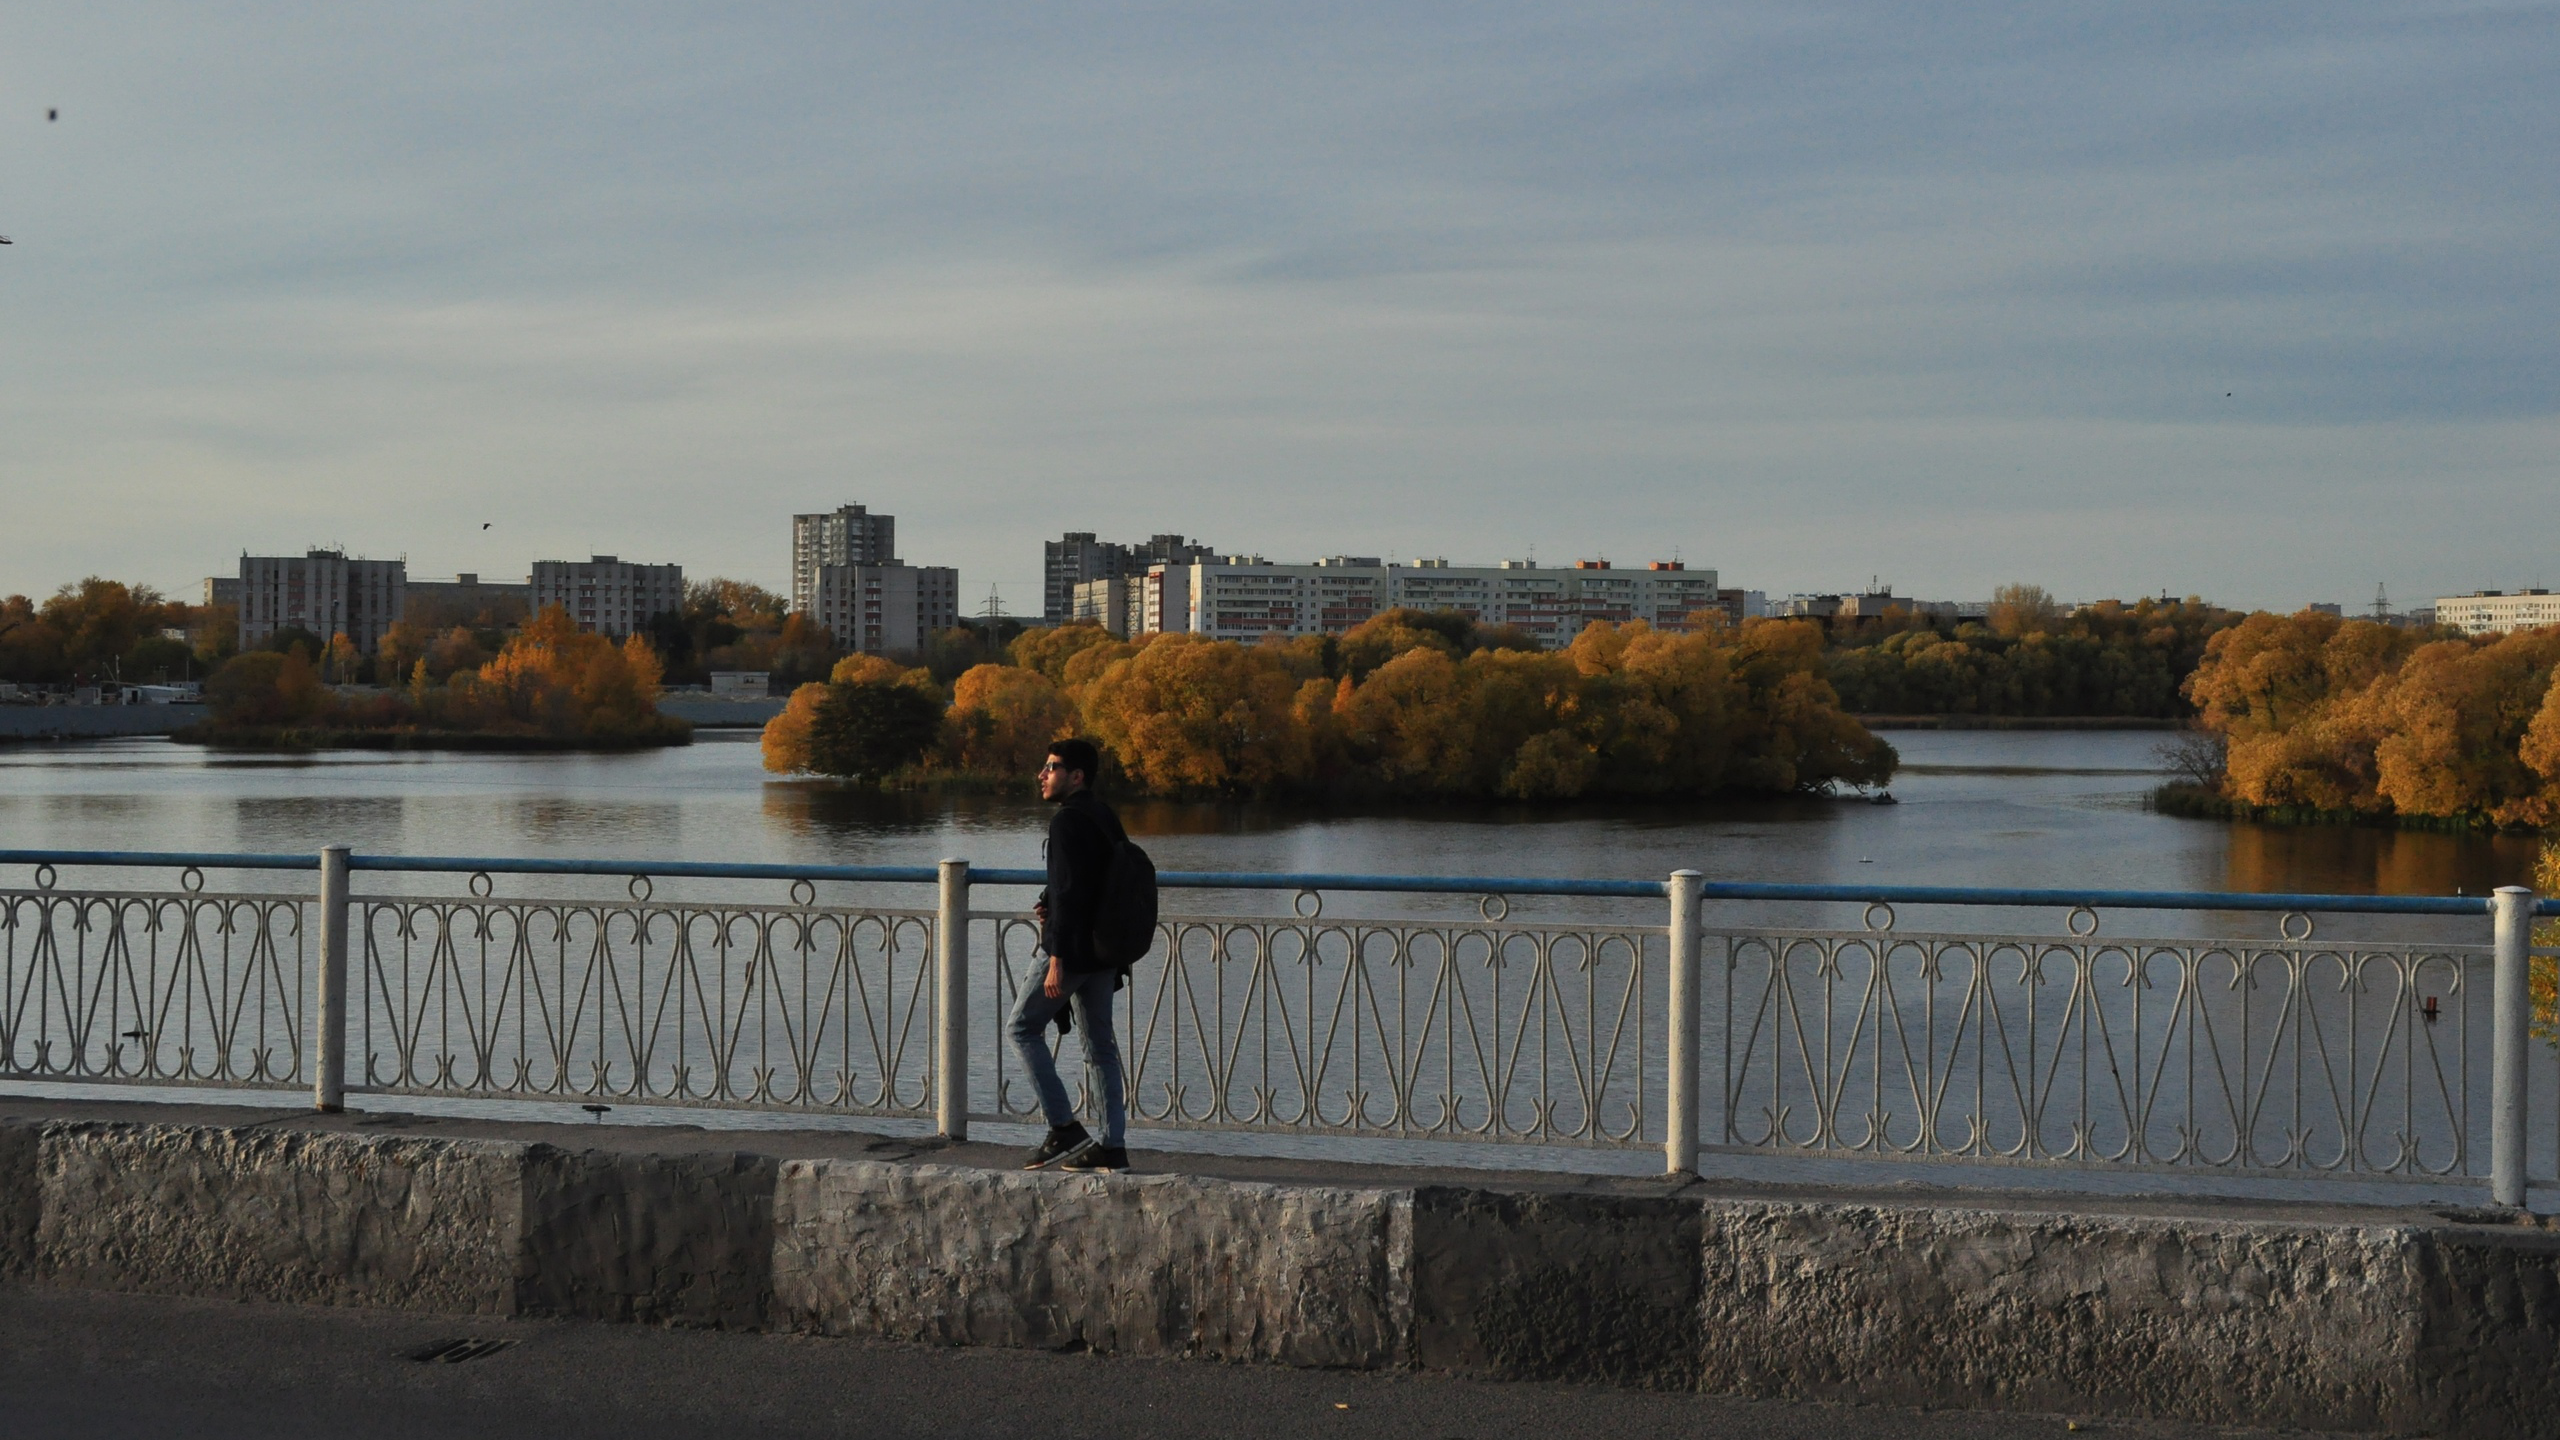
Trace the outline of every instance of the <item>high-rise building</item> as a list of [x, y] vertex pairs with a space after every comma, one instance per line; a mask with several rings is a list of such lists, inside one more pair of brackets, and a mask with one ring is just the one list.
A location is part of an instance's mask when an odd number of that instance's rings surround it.
[[958, 573], [953, 567], [916, 567], [894, 562], [886, 564], [827, 565], [820, 567], [809, 612], [842, 648], [869, 654], [914, 653], [933, 632], [958, 625]]
[[832, 512], [794, 515], [792, 522], [792, 609], [808, 613], [816, 606], [820, 567], [834, 565], [896, 565], [895, 521], [893, 516], [870, 514], [863, 505], [845, 505]]
[[1215, 557], [1212, 549], [1178, 534], [1158, 534], [1139, 544], [1100, 543], [1093, 532], [1067, 532], [1061, 540], [1044, 543], [1044, 619], [1053, 626], [1074, 619], [1076, 587], [1095, 581], [1141, 577], [1155, 564], [1185, 564]]
[[1584, 561], [1568, 569], [1510, 560], [1493, 567], [1456, 567], [1439, 558], [1392, 565], [1371, 557], [1336, 556], [1308, 565], [1274, 565], [1257, 557], [1233, 556], [1184, 564], [1152, 566], [1132, 602], [1143, 631], [1194, 632], [1218, 639], [1252, 640], [1267, 635], [1341, 634], [1382, 610], [1398, 607], [1462, 613], [1482, 623], [1515, 626], [1548, 647], [1566, 643], [1592, 622], [1644, 620], [1658, 629], [1686, 630], [1697, 613], [1723, 611], [1714, 570], [1691, 570], [1679, 561], [1656, 562], [1642, 570], [1617, 570], [1606, 561]]
[[237, 586], [239, 613], [238, 643], [243, 650], [262, 646], [278, 629], [297, 628], [310, 632], [324, 643], [344, 633], [361, 653], [374, 654], [384, 631], [402, 616], [405, 600], [405, 561], [349, 559], [343, 551], [314, 549], [299, 557], [241, 557]]
[[616, 556], [598, 555], [586, 562], [536, 561], [532, 567], [529, 603], [536, 614], [557, 604], [586, 632], [619, 637], [643, 630], [656, 615], [681, 612], [683, 597], [682, 569], [676, 564], [653, 565], [620, 561]]

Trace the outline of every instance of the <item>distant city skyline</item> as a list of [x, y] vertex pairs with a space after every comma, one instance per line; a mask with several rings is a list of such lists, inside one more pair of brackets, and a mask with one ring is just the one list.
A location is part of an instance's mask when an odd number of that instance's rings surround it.
[[1066, 531], [1204, 536], [1276, 556], [1686, 559], [1768, 592], [1849, 590], [1880, 573], [1906, 594], [1964, 599], [2019, 581], [2078, 598], [2182, 593], [2271, 609], [2560, 585], [2543, 528], [2560, 454], [2559, 12], [2546, 5], [2435, 10], [2339, 3], [1994, 12], [1875, 4], [1094, 11], [1027, 6], [873, 11], [451, 8], [352, 16], [151, 4], [0, 12], [0, 493], [0, 590], [38, 594], [95, 573], [185, 594], [239, 552], [405, 555], [412, 574], [510, 573], [542, 556], [652, 555], [789, 593], [775, 518], [861, 501], [900, 518], [902, 550], [960, 570], [972, 613], [993, 583], [1015, 614], [1044, 608], [1040, 545]]

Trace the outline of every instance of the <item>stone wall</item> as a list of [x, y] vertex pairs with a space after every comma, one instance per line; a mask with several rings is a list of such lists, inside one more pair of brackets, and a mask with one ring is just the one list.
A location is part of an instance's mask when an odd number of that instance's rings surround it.
[[2521, 1434], [2560, 1412], [2560, 1236], [2531, 1225], [2455, 1219], [2423, 1224], [2138, 1217], [2041, 1211], [1418, 1187], [1276, 1185], [1190, 1176], [1033, 1174], [917, 1163], [577, 1150], [525, 1142], [54, 1121], [0, 1123], [0, 1276], [42, 1284], [445, 1311], [517, 1313], [1357, 1368], [1415, 1365], [1495, 1378], [1550, 1379], [1756, 1395], [2445, 1434]]

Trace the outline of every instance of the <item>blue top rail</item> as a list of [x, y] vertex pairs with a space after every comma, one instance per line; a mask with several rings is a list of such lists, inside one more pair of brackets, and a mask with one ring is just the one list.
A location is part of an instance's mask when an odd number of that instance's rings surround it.
[[[1704, 882], [1699, 889], [1706, 900], [1754, 900], [1875, 904], [2477, 916], [2488, 912], [2486, 896], [2400, 896], [2191, 891], [2143, 891], [1732, 882]], [[351, 871], [387, 872], [833, 881], [929, 884], [939, 879], [935, 866], [842, 866], [640, 860], [350, 855]], [[1667, 881], [1464, 876], [1233, 872], [1161, 872], [1158, 883], [1169, 888], [1411, 893], [1659, 899], [1668, 895]], [[22, 865], [316, 871], [320, 862], [316, 853], [252, 853], [0, 850], [0, 864]], [[969, 879], [975, 884], [1040, 885], [1045, 872], [1026, 868], [972, 868]], [[2560, 896], [2539, 899], [2536, 913], [2560, 916]]]

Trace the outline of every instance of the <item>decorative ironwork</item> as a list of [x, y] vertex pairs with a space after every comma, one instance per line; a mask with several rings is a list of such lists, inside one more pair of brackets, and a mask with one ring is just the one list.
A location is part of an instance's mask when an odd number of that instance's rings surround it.
[[[1663, 1045], [1661, 1010], [1664, 940], [1660, 928], [1324, 919], [1184, 917], [1163, 922], [1155, 951], [1133, 971], [1117, 1012], [1132, 1122], [1175, 1128], [1623, 1146], [1658, 1144]], [[997, 1016], [1009, 1016], [1024, 976], [1037, 973], [1036, 927], [1014, 916], [977, 916], [993, 923], [992, 991]], [[999, 1046], [994, 1120], [1033, 1117], [1037, 1104]]]
[[34, 891], [0, 891], [0, 1077], [285, 1089], [307, 1081], [303, 1065], [304, 1018], [310, 982], [302, 897], [236, 894], [75, 892], [55, 889], [49, 872]]
[[909, 1115], [931, 1114], [933, 914], [929, 911], [633, 902], [363, 897], [354, 902], [359, 921], [360, 1087], [380, 1091], [517, 1098], [604, 1098], [646, 1103]]
[[1707, 965], [1723, 959], [1722, 1141], [1726, 1147], [1840, 1155], [2431, 1177], [2479, 1173], [2485, 1165], [2485, 1031], [2475, 1044], [2473, 1000], [2490, 989], [2487, 949], [2348, 943], [2098, 939], [2080, 923], [2062, 937], [1744, 930], [1707, 931]]

